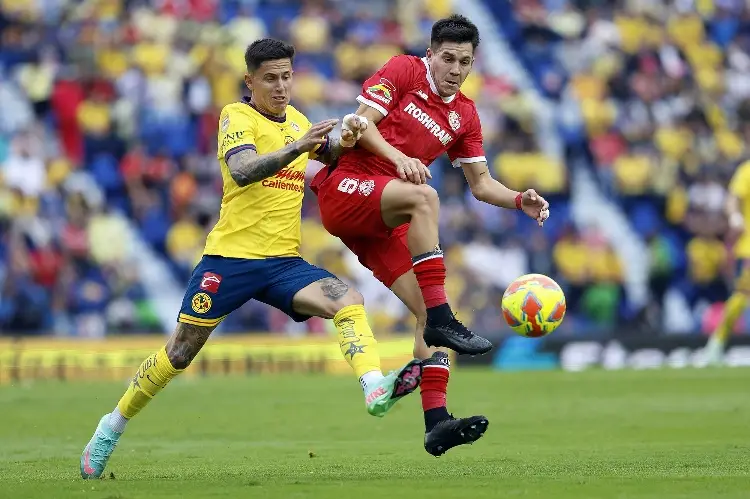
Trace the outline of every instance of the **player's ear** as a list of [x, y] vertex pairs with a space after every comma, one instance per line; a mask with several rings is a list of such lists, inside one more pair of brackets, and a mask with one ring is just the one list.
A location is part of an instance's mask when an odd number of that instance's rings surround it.
[[431, 47], [428, 47], [426, 51], [426, 56], [429, 60], [432, 57], [433, 53], [431, 49]]
[[251, 73], [246, 73], [244, 76], [244, 81], [247, 88], [251, 91], [252, 91], [252, 85], [253, 81]]

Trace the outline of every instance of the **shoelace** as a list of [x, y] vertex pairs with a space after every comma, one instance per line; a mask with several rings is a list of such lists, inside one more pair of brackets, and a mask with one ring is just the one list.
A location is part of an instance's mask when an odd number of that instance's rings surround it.
[[99, 438], [96, 439], [89, 459], [98, 463], [102, 460], [107, 458], [117, 444], [117, 441], [102, 433]]
[[460, 321], [454, 317], [448, 325], [449, 327], [453, 325], [452, 329], [460, 336], [464, 338], [470, 338], [475, 335]]

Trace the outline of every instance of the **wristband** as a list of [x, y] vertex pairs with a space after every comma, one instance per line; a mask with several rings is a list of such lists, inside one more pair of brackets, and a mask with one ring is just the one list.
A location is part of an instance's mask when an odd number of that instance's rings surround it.
[[521, 210], [522, 208], [522, 193], [518, 193], [516, 197], [515, 198], [515, 203], [516, 209]]

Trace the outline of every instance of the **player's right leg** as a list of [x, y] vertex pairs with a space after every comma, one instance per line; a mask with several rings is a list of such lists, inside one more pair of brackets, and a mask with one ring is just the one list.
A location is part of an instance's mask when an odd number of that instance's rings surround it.
[[439, 199], [436, 191], [428, 185], [417, 185], [395, 179], [389, 182], [383, 189], [380, 201], [382, 221], [392, 230], [409, 222], [407, 237], [408, 248], [412, 258], [413, 269], [425, 305], [427, 317], [424, 338], [428, 346], [443, 347], [450, 348], [461, 354], [484, 354], [492, 349], [491, 341], [476, 335], [455, 318], [447, 299], [445, 288], [446, 271], [443, 259], [443, 253], [439, 246], [438, 229]]
[[[176, 376], [187, 368], [206, 342], [211, 333], [227, 314], [252, 297], [255, 290], [252, 283], [258, 280], [243, 266], [252, 265], [251, 261], [209, 256], [204, 257], [193, 272], [186, 291], [178, 318], [178, 324], [166, 344], [143, 361], [130, 382], [128, 387], [111, 413], [106, 414], [101, 418], [91, 439], [83, 450], [80, 461], [80, 472], [83, 479], [100, 478], [128, 422], [134, 417]], [[222, 283], [222, 274], [230, 276], [232, 280], [247, 278], [250, 282], [234, 282]]]
[[128, 387], [112, 412], [104, 415], [99, 422], [93, 436], [84, 449], [81, 457], [80, 466], [81, 475], [84, 479], [100, 477], [128, 422], [140, 412], [171, 380], [185, 369], [200, 350], [215, 327], [197, 326], [183, 323], [179, 323], [166, 345], [145, 359], [133, 377]]
[[414, 357], [423, 360], [422, 365], [421, 397], [424, 414], [425, 432], [424, 446], [427, 452], [437, 457], [456, 446], [473, 443], [484, 434], [488, 426], [488, 419], [481, 415], [464, 418], [455, 418], [447, 411], [447, 390], [450, 374], [450, 361], [447, 353], [428, 347], [423, 338], [423, 334], [427, 318], [425, 307], [420, 295], [419, 287], [413, 272], [409, 271], [396, 279], [390, 287], [391, 291], [403, 302], [416, 318], [416, 325], [414, 349]]
[[455, 318], [448, 303], [444, 288], [445, 278], [445, 269], [442, 252], [438, 244], [438, 220], [439, 202], [436, 191], [425, 184], [419, 186], [390, 177], [345, 173], [334, 173], [319, 186], [319, 205], [323, 223], [327, 231], [345, 241], [364, 240], [363, 251], [355, 251], [363, 264], [373, 270], [373, 261], [379, 257], [369, 248], [369, 242], [388, 238], [394, 230], [401, 230], [402, 226], [408, 228], [407, 239], [411, 262], [405, 262], [409, 268], [413, 267], [427, 313], [427, 326], [425, 330], [425, 340], [429, 346], [450, 348], [461, 354], [479, 354], [488, 352], [493, 347], [490, 341], [474, 334]]
[[727, 341], [735, 324], [746, 308], [750, 294], [750, 260], [743, 259], [737, 262], [736, 278], [734, 285], [734, 291], [726, 303], [723, 315], [721, 320], [717, 327], [713, 332], [706, 346], [705, 352], [708, 363], [712, 365], [720, 365]]

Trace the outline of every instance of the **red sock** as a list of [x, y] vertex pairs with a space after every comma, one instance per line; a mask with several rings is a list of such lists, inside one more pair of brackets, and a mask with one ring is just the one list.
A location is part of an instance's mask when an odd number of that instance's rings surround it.
[[448, 303], [445, 288], [446, 271], [441, 251], [439, 256], [435, 254], [422, 258], [422, 255], [415, 258], [413, 269], [422, 294], [427, 309]]
[[423, 411], [428, 411], [433, 409], [446, 407], [446, 396], [450, 370], [447, 366], [426, 365], [423, 369], [422, 381], [420, 386]]

